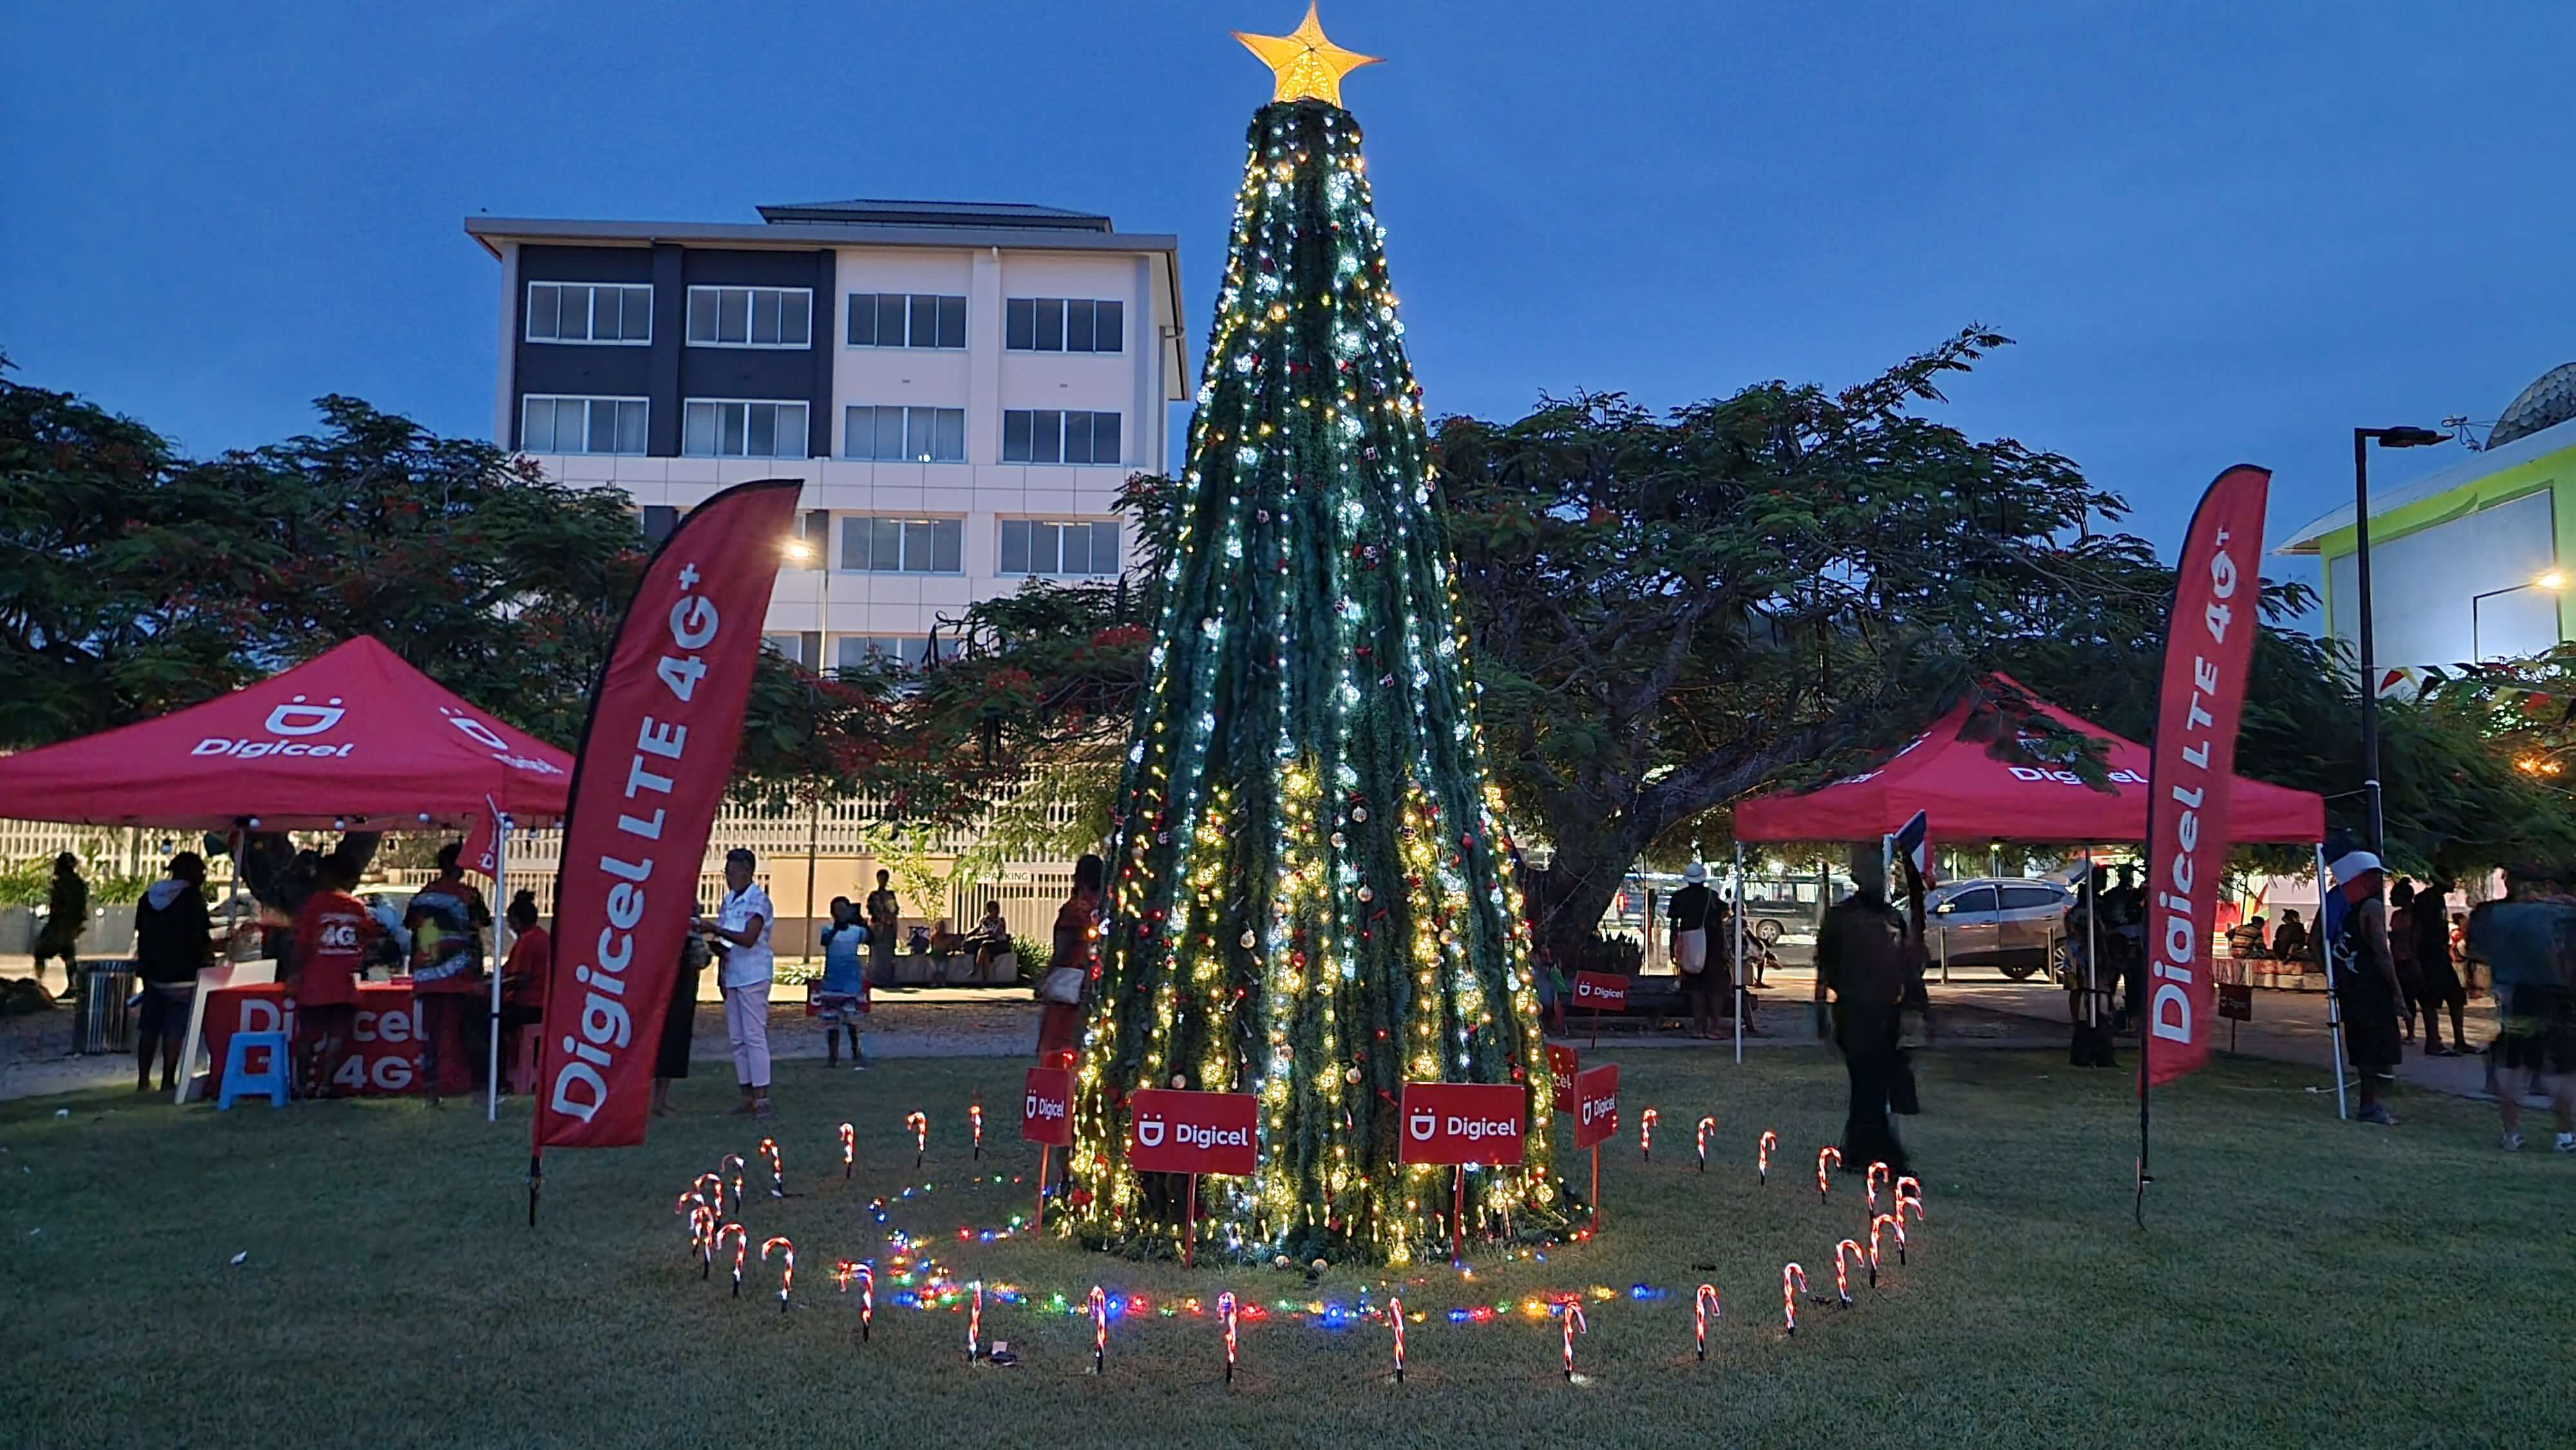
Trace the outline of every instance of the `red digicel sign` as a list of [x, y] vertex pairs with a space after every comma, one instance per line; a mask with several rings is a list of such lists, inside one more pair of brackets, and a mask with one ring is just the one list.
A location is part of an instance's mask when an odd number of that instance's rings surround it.
[[1056, 1146], [1068, 1146], [1072, 1142], [1071, 1107], [1073, 1075], [1064, 1069], [1034, 1068], [1026, 1071], [1023, 1110], [1022, 1138], [1027, 1141]]
[[1608, 1064], [1581, 1073], [1575, 1080], [1574, 1145], [1578, 1148], [1588, 1148], [1614, 1136], [1618, 1128], [1618, 1065]]
[[1399, 1161], [1407, 1163], [1506, 1165], [1522, 1163], [1529, 1108], [1526, 1088], [1515, 1085], [1458, 1084], [1409, 1082], [1404, 1085], [1401, 1106], [1403, 1127], [1399, 1140]]
[[1580, 971], [1575, 974], [1572, 991], [1572, 1000], [1575, 1007], [1597, 1012], [1624, 1011], [1630, 983], [1626, 976]]
[[1130, 1134], [1130, 1164], [1136, 1171], [1247, 1176], [1257, 1171], [1257, 1100], [1254, 1095], [1144, 1088], [1133, 1095]]
[[1574, 1083], [1579, 1070], [1579, 1058], [1576, 1049], [1549, 1044], [1545, 1049], [1547, 1063], [1553, 1085], [1552, 1107], [1558, 1112], [1572, 1112], [1574, 1107]]

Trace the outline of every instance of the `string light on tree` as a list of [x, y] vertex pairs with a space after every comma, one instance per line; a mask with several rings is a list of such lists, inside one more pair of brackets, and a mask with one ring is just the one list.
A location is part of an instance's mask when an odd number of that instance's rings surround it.
[[[1547, 1079], [1527, 939], [1508, 889], [1509, 850], [1486, 769], [1446, 528], [1430, 488], [1435, 474], [1354, 119], [1340, 107], [1340, 78], [1373, 59], [1332, 45], [1311, 12], [1291, 35], [1239, 37], [1275, 71], [1274, 100], [1254, 117], [1165, 566], [1163, 603], [1114, 806], [1101, 974], [1077, 1072], [1074, 1171], [1086, 1195], [1066, 1229], [1100, 1245], [1155, 1247], [1179, 1238], [1178, 1191], [1126, 1166], [1131, 1094], [1180, 1081], [1201, 1091], [1251, 1093], [1258, 1103], [1258, 1172], [1203, 1185], [1215, 1242], [1236, 1260], [1357, 1259], [1403, 1265], [1446, 1250], [1445, 1197], [1395, 1158], [1394, 1114], [1406, 1079], [1519, 1085], [1543, 1120]], [[1538, 1239], [1567, 1226], [1542, 1138], [1519, 1166], [1477, 1173], [1468, 1220]]]

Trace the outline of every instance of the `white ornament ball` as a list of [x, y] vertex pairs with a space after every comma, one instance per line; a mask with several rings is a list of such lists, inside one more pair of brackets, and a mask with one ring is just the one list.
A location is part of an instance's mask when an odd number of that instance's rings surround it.
[[1239, 937], [1239, 945], [1248, 950], [1257, 946], [1257, 935], [1247, 928]]
[[1351, 818], [1354, 822], [1365, 823], [1368, 819], [1368, 810], [1363, 806], [1354, 806], [1350, 812]]

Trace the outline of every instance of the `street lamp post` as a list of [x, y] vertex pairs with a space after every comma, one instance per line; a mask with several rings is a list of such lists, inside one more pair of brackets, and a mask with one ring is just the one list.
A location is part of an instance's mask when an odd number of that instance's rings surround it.
[[[808, 926], [804, 944], [803, 963], [812, 965], [819, 928], [813, 924], [819, 920], [815, 908], [822, 796], [818, 788], [810, 801], [808, 864], [805, 899], [805, 909]], [[787, 557], [801, 565], [809, 564], [817, 570], [820, 595], [820, 614], [816, 636], [818, 657], [828, 645], [829, 635], [828, 559], [818, 556], [816, 546], [799, 538], [790, 540], [783, 548]], [[818, 677], [823, 663], [819, 658], [807, 664]]]
[[2357, 641], [2362, 690], [2362, 744], [2371, 854], [2384, 855], [2384, 823], [2380, 777], [2376, 701], [2378, 690], [2372, 609], [2367, 458], [2368, 445], [2375, 440], [2384, 448], [2423, 446], [2448, 441], [2449, 436], [2419, 427], [2403, 426], [2388, 428], [2354, 428], [2356, 573], [2358, 618]]
[[2486, 659], [2479, 638], [2480, 624], [2478, 606], [2485, 599], [2519, 593], [2529, 589], [2534, 589], [2553, 594], [2565, 587], [2566, 576], [2558, 569], [2552, 566], [2524, 583], [2478, 593], [2471, 596], [2472, 624], [2472, 662], [2482, 662]]

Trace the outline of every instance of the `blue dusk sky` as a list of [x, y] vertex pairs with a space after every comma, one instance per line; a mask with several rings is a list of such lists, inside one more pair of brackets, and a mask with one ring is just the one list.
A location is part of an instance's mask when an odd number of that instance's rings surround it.
[[[1514, 417], [1544, 391], [1620, 390], [1662, 408], [1776, 377], [1848, 384], [1974, 320], [2019, 341], [1952, 389], [1951, 422], [2064, 453], [2136, 506], [2134, 526], [2171, 549], [2202, 483], [2237, 460], [2273, 466], [2275, 535], [2348, 497], [2351, 426], [2492, 418], [2531, 377], [2576, 355], [2576, 111], [2561, 100], [2576, 8], [2560, 3], [2021, 3], [1337, 3], [1322, 18], [1336, 42], [1389, 60], [1350, 77], [1415, 362], [1433, 411]], [[466, 214], [750, 222], [757, 204], [857, 196], [1016, 200], [1110, 212], [1124, 229], [1178, 233], [1194, 349], [1204, 338], [1249, 117], [1270, 78], [1225, 32], [1293, 28], [1299, 0], [1087, 4], [461, 0], [91, 4], [19, 6], [0, 34], [0, 343], [27, 382], [81, 391], [202, 451], [257, 444], [309, 426], [311, 397], [339, 390], [460, 435], [491, 427], [498, 266], [460, 230]], [[2450, 448], [2389, 456], [2374, 474], [2392, 482], [2457, 457]]]

